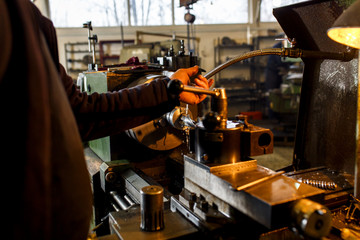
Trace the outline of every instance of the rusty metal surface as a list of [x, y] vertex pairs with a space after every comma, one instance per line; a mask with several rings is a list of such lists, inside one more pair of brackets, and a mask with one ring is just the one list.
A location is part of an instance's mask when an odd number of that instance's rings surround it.
[[307, 62], [310, 68], [305, 65], [304, 80], [302, 89], [296, 140], [294, 162], [298, 168], [303, 169], [312, 167], [325, 166], [338, 170], [343, 170], [354, 175], [354, 170], [356, 154], [356, 136], [357, 104], [357, 81], [358, 61], [356, 59], [349, 62], [342, 62], [330, 60]]

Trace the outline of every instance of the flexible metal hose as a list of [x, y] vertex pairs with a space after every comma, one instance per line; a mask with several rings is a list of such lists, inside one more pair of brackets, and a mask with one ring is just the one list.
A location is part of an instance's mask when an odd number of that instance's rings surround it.
[[228, 67], [233, 64], [246, 59], [258, 56], [271, 55], [283, 55], [284, 53], [284, 49], [282, 48], [273, 48], [271, 49], [264, 49], [256, 50], [249, 52], [243, 54], [235, 57], [220, 65], [216, 67], [209, 72], [204, 75], [204, 77], [208, 79], [216, 74], [222, 70]]
[[216, 74], [222, 70], [228, 67], [233, 64], [246, 59], [258, 56], [273, 55], [278, 55], [283, 57], [298, 58], [329, 59], [345, 61], [349, 61], [357, 57], [357, 50], [355, 49], [345, 52], [325, 52], [308, 50], [304, 50], [296, 48], [272, 48], [270, 49], [262, 49], [249, 52], [243, 54], [235, 57], [222, 64], [212, 70], [203, 76], [208, 79]]

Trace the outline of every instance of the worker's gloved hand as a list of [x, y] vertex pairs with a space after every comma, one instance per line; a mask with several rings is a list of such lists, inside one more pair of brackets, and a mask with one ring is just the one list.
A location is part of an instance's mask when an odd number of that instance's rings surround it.
[[[214, 80], [212, 79], [208, 80], [204, 77], [201, 75], [197, 75], [199, 71], [199, 67], [198, 66], [194, 66], [194, 67], [183, 69], [178, 69], [170, 78], [171, 80], [175, 79], [179, 80], [185, 85], [191, 85], [193, 86], [202, 88], [207, 89], [213, 84]], [[182, 92], [179, 96], [179, 100], [185, 103], [190, 104], [197, 104], [204, 100], [207, 96], [208, 95], [203, 94], [199, 94], [187, 92]], [[194, 83], [191, 83], [190, 78], [196, 76]]]

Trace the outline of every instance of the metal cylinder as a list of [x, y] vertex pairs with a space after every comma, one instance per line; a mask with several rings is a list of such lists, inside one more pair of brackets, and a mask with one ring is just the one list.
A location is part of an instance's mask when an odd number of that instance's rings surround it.
[[130, 207], [131, 207], [129, 203], [124, 200], [121, 196], [116, 193], [118, 192], [112, 191], [111, 190], [110, 194], [118, 205], [119, 205], [122, 210], [126, 210]]
[[221, 119], [220, 126], [222, 128], [226, 128], [227, 126], [227, 125], [228, 105], [226, 92], [224, 88], [219, 88], [218, 90], [220, 94], [216, 97], [214, 99], [214, 103], [212, 109], [212, 111], [217, 112]]
[[195, 137], [196, 141], [195, 146], [195, 157], [196, 161], [207, 163], [225, 164], [238, 162], [241, 161], [241, 154], [240, 150], [241, 142], [241, 126], [231, 126], [230, 121], [227, 128], [220, 128], [216, 130], [209, 131], [204, 128], [199, 127], [195, 129]]
[[140, 228], [144, 231], [158, 231], [164, 228], [164, 219], [163, 196], [163, 188], [159, 186], [154, 185], [150, 185], [142, 188], [140, 192], [141, 196], [140, 202], [141, 214], [141, 221]]
[[296, 228], [303, 234], [311, 238], [319, 239], [328, 235], [331, 229], [331, 211], [324, 206], [320, 204], [307, 199], [302, 199], [295, 202], [292, 208], [291, 215], [294, 221]]

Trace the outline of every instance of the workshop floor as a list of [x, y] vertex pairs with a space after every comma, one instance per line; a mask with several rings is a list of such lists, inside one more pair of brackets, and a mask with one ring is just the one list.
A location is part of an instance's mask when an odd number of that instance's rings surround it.
[[276, 146], [275, 144], [274, 148], [273, 153], [260, 156], [258, 156], [252, 157], [257, 160], [259, 165], [266, 167], [273, 170], [277, 170], [288, 166], [292, 164], [293, 146]]

